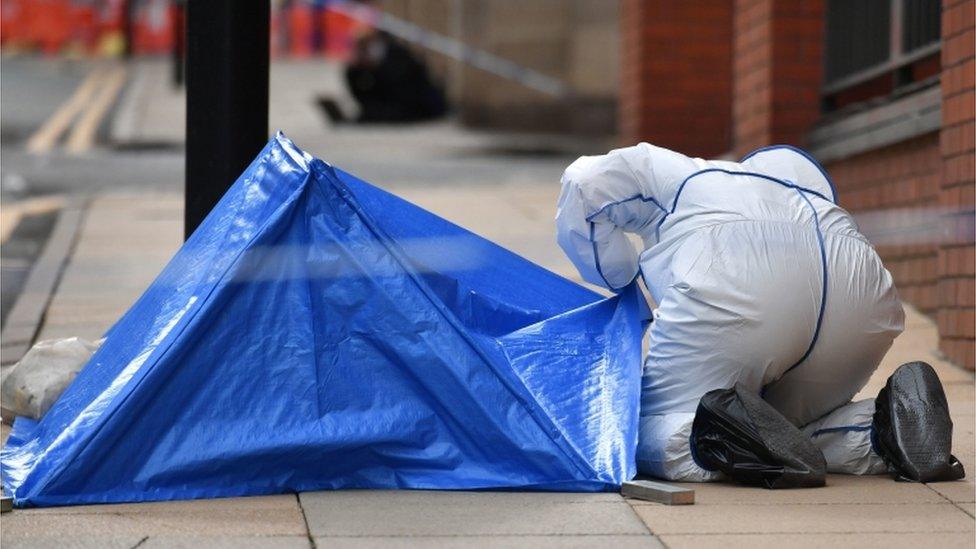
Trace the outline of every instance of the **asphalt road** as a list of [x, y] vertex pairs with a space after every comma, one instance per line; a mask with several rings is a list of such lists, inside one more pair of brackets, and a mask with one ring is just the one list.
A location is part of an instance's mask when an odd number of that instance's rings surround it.
[[[180, 188], [183, 177], [183, 151], [170, 149], [115, 149], [99, 145], [82, 155], [69, 155], [58, 149], [40, 155], [28, 153], [24, 148], [25, 143], [70, 96], [92, 68], [91, 63], [36, 57], [19, 57], [0, 60], [0, 172], [0, 199], [7, 201], [48, 194], [90, 194], [106, 188], [119, 189], [127, 188], [173, 190]], [[111, 117], [110, 112], [103, 122], [103, 127]]]
[[[12, 213], [27, 199], [48, 195], [86, 195], [106, 189], [178, 190], [183, 178], [183, 155], [179, 150], [118, 150], [98, 145], [81, 155], [70, 155], [57, 148], [45, 154], [27, 153], [25, 144], [71, 96], [93, 68], [92, 63], [37, 57], [0, 58], [0, 200], [7, 215], [16, 218], [16, 225], [5, 235], [0, 251], [0, 320], [3, 324], [52, 228], [58, 212], [22, 216]], [[105, 123], [112, 118], [110, 112], [101, 123], [103, 136]]]

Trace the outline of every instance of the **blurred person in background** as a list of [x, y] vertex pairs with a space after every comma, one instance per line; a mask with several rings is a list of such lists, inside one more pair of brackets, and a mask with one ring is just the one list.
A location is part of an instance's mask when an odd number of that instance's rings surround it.
[[[447, 104], [443, 90], [432, 81], [425, 63], [411, 52], [406, 46], [384, 31], [372, 30], [363, 34], [357, 39], [351, 60], [345, 70], [345, 79], [348, 87], [360, 108], [356, 123], [390, 123], [413, 122], [434, 119], [444, 116], [447, 111]], [[320, 98], [320, 104], [333, 123], [345, 122], [346, 118], [332, 98]]]

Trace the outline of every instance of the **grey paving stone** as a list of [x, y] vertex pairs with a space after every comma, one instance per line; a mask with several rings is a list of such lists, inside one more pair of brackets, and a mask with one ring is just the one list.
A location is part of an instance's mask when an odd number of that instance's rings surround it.
[[718, 505], [670, 506], [654, 505], [634, 506], [636, 510], [654, 534], [706, 534], [809, 533], [966, 532], [972, 533], [976, 524], [971, 516], [950, 502], [938, 504], [854, 504], [800, 505], [792, 504], [770, 505], [730, 504]]
[[976, 465], [973, 460], [976, 460], [976, 423], [969, 418], [954, 417], [952, 447], [953, 453], [969, 470]]
[[969, 503], [976, 502], [976, 483], [972, 477], [971, 468], [976, 467], [976, 463], [963, 461], [963, 463], [967, 468], [968, 477], [957, 481], [949, 482], [932, 483], [925, 485], [929, 488], [949, 500], [956, 503]]
[[636, 479], [628, 482], [624, 482], [621, 488], [621, 494], [630, 500], [634, 500], [646, 502], [652, 502], [671, 505], [686, 505], [695, 503], [695, 489], [691, 486], [680, 486], [648, 479]]
[[976, 503], [957, 503], [955, 505], [966, 513], [971, 517], [976, 518]]
[[493, 548], [499, 549], [532, 547], [544, 549], [549, 548], [600, 548], [611, 547], [615, 549], [660, 548], [665, 547], [657, 538], [649, 535], [630, 535], [626, 536], [602, 535], [590, 536], [474, 536], [440, 537], [425, 536], [411, 537], [332, 537], [316, 539], [317, 547], [327, 547], [331, 549], [373, 549], [427, 548], [444, 549]]
[[149, 538], [139, 546], [139, 549], [192, 549], [196, 548], [217, 549], [307, 549], [311, 546], [307, 536], [255, 537], [244, 537], [240, 536], [226, 537], [206, 537], [202, 536], [184, 537], [154, 536]]
[[299, 495], [303, 503], [308, 499], [326, 499], [343, 502], [348, 501], [379, 504], [395, 501], [397, 505], [406, 504], [420, 504], [445, 505], [466, 504], [473, 501], [486, 504], [494, 502], [512, 504], [581, 503], [616, 502], [626, 501], [618, 492], [584, 493], [477, 491], [409, 490], [335, 490], [329, 491], [306, 492]]
[[170, 508], [157, 508], [145, 511], [114, 511], [107, 506], [97, 513], [56, 513], [56, 509], [44, 510], [18, 510], [4, 515], [0, 522], [4, 539], [28, 539], [48, 536], [53, 533], [81, 538], [104, 536], [114, 537], [131, 536], [290, 536], [307, 536], [302, 514], [297, 509], [265, 508], [181, 508], [175, 501]]
[[794, 548], [812, 547], [823, 548], [857, 547], [857, 548], [912, 549], [923, 547], [937, 547], [941, 549], [973, 549], [974, 539], [972, 533], [880, 533], [866, 534], [862, 533], [822, 534], [806, 533], [801, 536], [795, 534], [691, 535], [670, 535], [662, 536], [662, 540], [670, 549], [724, 549], [737, 547], [781, 549], [785, 547]]
[[[932, 489], [956, 483], [942, 483], [927, 485], [916, 483], [895, 482], [889, 475], [860, 476], [844, 475], [828, 475], [826, 487], [797, 490], [768, 490], [725, 482], [707, 483], [672, 483], [677, 486], [688, 487], [695, 490], [695, 506], [731, 504], [767, 505], [854, 503], [901, 504], [942, 503], [946, 500]], [[636, 500], [628, 500], [634, 506], [657, 504]], [[962, 490], [960, 485], [956, 490]]]
[[127, 549], [135, 547], [146, 538], [134, 535], [113, 536], [112, 535], [96, 535], [87, 536], [45, 535], [25, 538], [26, 537], [3, 535], [2, 542], [4, 549]]
[[319, 537], [332, 536], [431, 536], [496, 535], [646, 534], [647, 530], [622, 498], [614, 494], [479, 493], [467, 492], [376, 491], [305, 492], [300, 497], [311, 535]]

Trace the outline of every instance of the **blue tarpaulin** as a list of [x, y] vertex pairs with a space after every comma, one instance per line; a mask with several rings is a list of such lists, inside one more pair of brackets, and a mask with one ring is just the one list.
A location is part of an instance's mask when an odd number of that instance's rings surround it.
[[19, 507], [220, 497], [345, 488], [505, 489], [592, 491], [611, 489], [634, 475], [645, 302], [636, 285], [607, 300], [451, 223], [306, 154], [280, 134], [267, 145], [139, 300], [109, 331], [104, 345], [41, 421], [17, 420], [1, 458], [4, 487]]

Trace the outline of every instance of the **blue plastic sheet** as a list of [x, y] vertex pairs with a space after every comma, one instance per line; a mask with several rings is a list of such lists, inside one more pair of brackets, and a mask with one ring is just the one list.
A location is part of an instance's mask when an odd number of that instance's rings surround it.
[[23, 506], [204, 498], [346, 488], [607, 490], [634, 476], [641, 353], [646, 304], [635, 285], [607, 300], [490, 242], [304, 153], [280, 134], [271, 141], [142, 296], [108, 333], [106, 342], [41, 422], [18, 419], [1, 457], [4, 488]]

